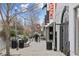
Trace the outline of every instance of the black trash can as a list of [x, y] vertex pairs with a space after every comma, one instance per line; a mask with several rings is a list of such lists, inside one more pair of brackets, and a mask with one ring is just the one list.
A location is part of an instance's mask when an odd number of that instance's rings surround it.
[[17, 41], [16, 40], [12, 40], [12, 44], [11, 45], [13, 49], [16, 48], [17, 48]]
[[46, 42], [46, 49], [48, 50], [52, 50], [52, 42]]
[[19, 40], [19, 48], [24, 48], [24, 40]]

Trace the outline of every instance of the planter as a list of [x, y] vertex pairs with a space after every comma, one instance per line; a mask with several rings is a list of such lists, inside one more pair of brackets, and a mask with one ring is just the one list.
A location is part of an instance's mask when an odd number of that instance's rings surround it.
[[11, 47], [14, 48], [12, 49], [17, 48], [17, 41], [16, 40], [12, 40], [12, 42]]
[[24, 40], [19, 40], [19, 48], [24, 48]]

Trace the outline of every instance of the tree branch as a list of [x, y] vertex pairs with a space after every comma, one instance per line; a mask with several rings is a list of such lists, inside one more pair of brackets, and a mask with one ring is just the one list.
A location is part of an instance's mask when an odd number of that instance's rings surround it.
[[2, 7], [0, 3], [0, 13], [3, 23], [5, 22], [3, 16], [1, 9], [1, 8]]
[[25, 13], [26, 11], [25, 12], [19, 11], [21, 12], [14, 13], [14, 14], [10, 16], [10, 20], [8, 21], [10, 21], [17, 15], [22, 14], [20, 13]]

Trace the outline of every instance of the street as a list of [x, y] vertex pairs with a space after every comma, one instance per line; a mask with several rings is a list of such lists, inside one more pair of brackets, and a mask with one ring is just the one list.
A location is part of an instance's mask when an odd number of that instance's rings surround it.
[[[35, 42], [34, 41], [32, 42], [31, 43], [29, 47], [26, 47], [22, 49], [17, 50], [15, 49], [11, 49], [11, 55], [14, 56], [66, 56], [64, 54], [59, 51], [47, 50], [46, 49], [46, 42], [45, 41]], [[2, 54], [3, 56], [5, 53], [3, 49]]]

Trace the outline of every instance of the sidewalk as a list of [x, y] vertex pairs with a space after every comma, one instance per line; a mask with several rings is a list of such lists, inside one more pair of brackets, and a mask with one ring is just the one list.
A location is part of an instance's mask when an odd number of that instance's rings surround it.
[[[15, 49], [11, 49], [11, 55], [20, 56], [66, 56], [64, 54], [58, 51], [48, 50], [46, 50], [46, 42], [44, 41], [40, 41], [42, 42], [32, 42], [30, 46], [22, 49], [19, 49], [18, 51]], [[2, 50], [2, 54], [5, 54], [5, 49], [3, 52]]]

